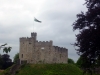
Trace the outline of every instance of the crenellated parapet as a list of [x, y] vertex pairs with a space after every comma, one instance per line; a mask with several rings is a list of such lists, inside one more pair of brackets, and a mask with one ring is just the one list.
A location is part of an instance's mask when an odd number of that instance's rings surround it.
[[20, 39], [20, 43], [22, 41], [26, 41], [28, 39], [25, 37], [21, 37]]
[[67, 52], [69, 50], [67, 49], [62, 47], [54, 46], [53, 46], [55, 50], [55, 51], [62, 52]]
[[37, 33], [36, 32], [32, 32], [31, 35], [31, 37], [36, 37], [37, 35]]
[[20, 42], [30, 41], [34, 38], [30, 37], [21, 37], [20, 40]]
[[36, 45], [39, 46], [52, 46], [52, 42], [53, 43], [50, 39], [50, 41], [36, 41]]

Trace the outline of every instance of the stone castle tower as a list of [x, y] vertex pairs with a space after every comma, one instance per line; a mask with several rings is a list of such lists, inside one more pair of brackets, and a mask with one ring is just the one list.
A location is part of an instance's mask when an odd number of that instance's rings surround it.
[[37, 33], [33, 32], [32, 34], [31, 32], [31, 37], [30, 38], [26, 37], [28, 38], [24, 37], [20, 38], [20, 49], [19, 56], [21, 65], [23, 63], [35, 63], [33, 64], [40, 63], [51, 63], [49, 64], [54, 63], [67, 63], [68, 57], [68, 49], [56, 46], [53, 46], [53, 41], [45, 41], [47, 42], [43, 41], [41, 42], [40, 40], [39, 43], [36, 39], [37, 35]]

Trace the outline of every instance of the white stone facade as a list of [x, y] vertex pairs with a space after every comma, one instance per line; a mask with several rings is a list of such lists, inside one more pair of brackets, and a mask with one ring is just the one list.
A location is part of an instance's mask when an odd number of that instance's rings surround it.
[[57, 46], [53, 46], [53, 42], [52, 41], [48, 41], [44, 42], [46, 41], [40, 42], [42, 41], [38, 42], [36, 39], [37, 35], [37, 33], [33, 33], [35, 32], [31, 33], [31, 37], [30, 38], [26, 37], [28, 38], [24, 37], [20, 38], [20, 52], [19, 53], [20, 63], [31, 63], [35, 64], [40, 63], [51, 63], [49, 64], [56, 63], [67, 63], [68, 59], [68, 49], [59, 47]]

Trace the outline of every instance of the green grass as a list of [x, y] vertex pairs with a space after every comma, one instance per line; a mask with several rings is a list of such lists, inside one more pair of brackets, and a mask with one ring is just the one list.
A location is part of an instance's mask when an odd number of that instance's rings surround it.
[[82, 72], [79, 68], [74, 65], [70, 64], [33, 64], [35, 65], [31, 64], [33, 65], [28, 65], [22, 66], [21, 70], [15, 75], [81, 75], [82, 73]]
[[6, 73], [8, 75], [9, 75], [9, 71], [11, 67], [7, 68], [6, 70], [2, 71], [0, 71], [0, 75], [4, 75]]
[[[25, 65], [22, 65], [19, 71], [16, 72], [16, 75], [82, 75], [82, 70], [79, 69], [76, 65], [70, 64], [29, 64]], [[0, 73], [0, 75], [4, 75], [2, 74], [8, 72], [8, 70], [10, 69], [8, 69], [2, 73]]]

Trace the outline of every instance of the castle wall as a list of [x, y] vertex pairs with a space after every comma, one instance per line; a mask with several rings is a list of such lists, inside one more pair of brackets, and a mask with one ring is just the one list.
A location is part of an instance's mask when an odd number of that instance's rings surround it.
[[57, 46], [53, 46], [53, 42], [51, 41], [44, 41], [40, 42], [42, 41], [37, 41], [36, 39], [36, 35], [38, 34], [34, 33], [32, 34], [31, 32], [31, 36], [29, 39], [28, 37], [26, 38], [22, 37], [24, 38], [20, 38], [20, 48], [19, 57], [21, 61], [27, 61], [27, 63], [67, 63], [68, 57], [68, 50], [65, 48], [61, 48]]

